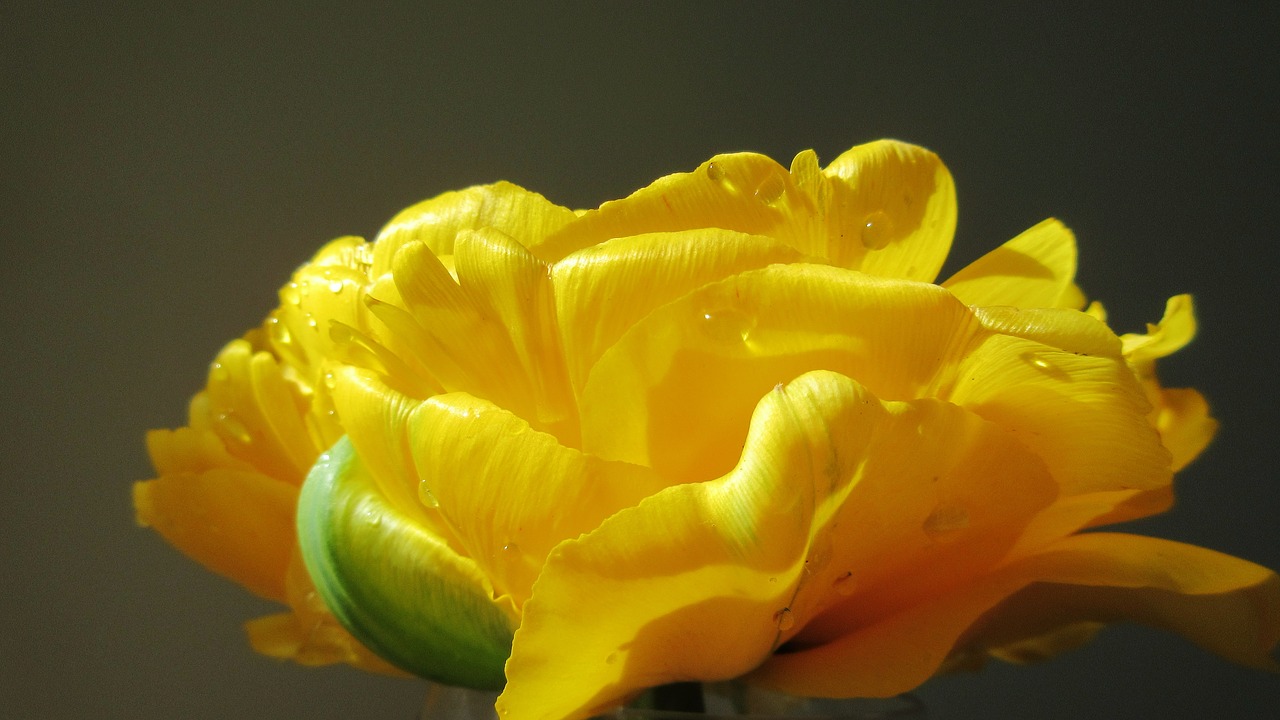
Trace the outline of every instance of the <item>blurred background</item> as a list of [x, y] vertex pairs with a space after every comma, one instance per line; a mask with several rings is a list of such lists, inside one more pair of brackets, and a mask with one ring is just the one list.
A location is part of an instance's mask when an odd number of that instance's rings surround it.
[[[493, 5], [407, 3], [6, 3], [0, 4], [3, 261], [3, 436], [6, 476], [0, 485], [0, 716], [20, 718], [412, 718], [424, 697], [423, 685], [336, 668], [309, 670], [259, 658], [246, 647], [240, 624], [273, 608], [190, 562], [133, 522], [129, 483], [151, 476], [142, 440], [146, 428], [179, 426], [215, 352], [273, 308], [277, 286], [325, 240], [347, 234], [371, 235], [400, 208], [448, 189], [506, 178], [572, 207], [592, 207], [724, 151], [755, 150], [787, 163], [801, 149], [814, 148], [825, 162], [853, 145], [887, 135], [940, 152], [958, 182], [960, 218], [951, 271], [1051, 214], [1073, 227], [1081, 243], [1080, 283], [1105, 302], [1122, 332], [1157, 319], [1170, 294], [1194, 292], [1203, 329], [1193, 345], [1161, 366], [1166, 383], [1202, 388], [1224, 426], [1214, 446], [1178, 479], [1179, 506], [1136, 529], [1214, 548], [1280, 569], [1275, 310], [1279, 11], [1270, 3], [1132, 7], [985, 3], [978, 7], [915, 3], [633, 3]], [[1124, 626], [1049, 664], [936, 679], [919, 690], [935, 718], [1261, 718], [1280, 708], [1280, 677], [1229, 666], [1179, 638]]]

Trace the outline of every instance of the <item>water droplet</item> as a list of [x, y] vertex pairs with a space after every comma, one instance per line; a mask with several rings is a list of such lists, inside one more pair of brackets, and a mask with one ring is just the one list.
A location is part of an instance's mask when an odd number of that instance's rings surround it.
[[709, 337], [719, 342], [736, 343], [747, 341], [756, 324], [755, 318], [741, 311], [731, 308], [705, 310], [700, 314], [702, 331]]
[[520, 553], [520, 548], [515, 542], [509, 542], [504, 544], [501, 549], [503, 553], [509, 557], [517, 555]]
[[773, 615], [773, 619], [779, 630], [784, 632], [795, 626], [795, 618], [790, 608], [783, 608]]
[[375, 512], [371, 512], [367, 515], [366, 520], [371, 527], [379, 527], [382, 523], [382, 517], [381, 513]]
[[776, 583], [777, 581], [777, 577], [770, 577], [769, 580], [770, 583]]
[[209, 380], [215, 382], [225, 382], [229, 377], [229, 371], [219, 362], [215, 362], [210, 365]]
[[886, 247], [891, 241], [894, 228], [892, 219], [885, 212], [877, 210], [870, 213], [863, 219], [860, 231], [860, 238], [863, 245], [868, 249], [877, 250]]
[[426, 479], [421, 479], [419, 485], [418, 492], [420, 500], [424, 505], [430, 508], [439, 508], [439, 502], [431, 490]]
[[280, 290], [280, 296], [283, 301], [294, 306], [298, 306], [301, 301], [301, 296], [298, 283], [291, 282]]
[[249, 444], [252, 440], [252, 436], [246, 427], [240, 420], [236, 418], [232, 412], [228, 411], [217, 415], [215, 421], [218, 427], [222, 430], [225, 435], [230, 437], [243, 444]]
[[276, 317], [271, 317], [269, 323], [269, 332], [272, 340], [279, 346], [287, 346], [291, 341], [291, 335], [285, 323], [280, 322], [280, 318]]
[[320, 455], [317, 460], [318, 463], [328, 463], [332, 460], [330, 454], [326, 452]]
[[313, 329], [317, 329], [318, 325], [317, 321], [314, 316], [310, 313], [305, 314], [307, 326]]
[[785, 179], [779, 174], [772, 174], [764, 179], [756, 189], [754, 195], [756, 199], [768, 205], [771, 205], [778, 201], [783, 195], [786, 187]]
[[970, 520], [969, 512], [963, 506], [952, 504], [939, 504], [924, 521], [923, 530], [930, 539], [939, 542], [950, 540], [960, 531], [968, 527]]
[[332, 390], [336, 387], [336, 379], [333, 372], [329, 371], [324, 373], [322, 377], [322, 381], [325, 387]]
[[851, 571], [847, 571], [842, 575], [836, 578], [833, 584], [833, 590], [839, 595], [848, 597], [853, 594], [857, 588], [857, 581], [855, 580]]
[[334, 280], [329, 283], [328, 287], [331, 292], [336, 294], [341, 293], [344, 287], [344, 283], [340, 280]]
[[724, 168], [718, 162], [712, 162], [707, 165], [706, 170], [707, 177], [712, 181], [718, 183], [724, 181], [726, 176]]

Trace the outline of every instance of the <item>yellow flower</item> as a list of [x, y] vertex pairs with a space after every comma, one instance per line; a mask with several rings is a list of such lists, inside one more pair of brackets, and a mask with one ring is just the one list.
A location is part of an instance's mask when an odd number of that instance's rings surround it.
[[201, 562], [294, 610], [249, 626], [257, 648], [276, 655], [377, 666], [367, 647], [400, 668], [449, 683], [505, 689], [497, 707], [510, 720], [583, 718], [663, 682], [741, 678], [798, 695], [881, 696], [907, 691], [937, 672], [991, 658], [1035, 660], [1079, 643], [1104, 622], [1132, 620], [1170, 629], [1237, 663], [1275, 668], [1268, 654], [1280, 638], [1280, 579], [1259, 565], [1180, 543], [1089, 529], [1158, 512], [1171, 503], [1171, 474], [1200, 453], [1215, 426], [1199, 393], [1160, 387], [1154, 361], [1184, 346], [1195, 333], [1190, 299], [1178, 296], [1145, 335], [1116, 336], [1075, 285], [1075, 240], [1061, 223], [1046, 220], [937, 285], [955, 225], [954, 187], [937, 156], [918, 147], [883, 141], [853, 148], [822, 169], [812, 151], [797, 155], [789, 171], [759, 154], [726, 154], [592, 211], [573, 212], [505, 182], [443, 195], [399, 214], [372, 242], [337, 240], [297, 273], [265, 327], [224, 350], [192, 408], [191, 428], [151, 436], [159, 479], [135, 488], [139, 518]]

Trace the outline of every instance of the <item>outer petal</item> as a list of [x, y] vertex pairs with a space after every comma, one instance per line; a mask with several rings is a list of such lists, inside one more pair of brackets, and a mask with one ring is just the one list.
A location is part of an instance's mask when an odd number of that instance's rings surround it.
[[893, 606], [895, 598], [925, 595], [995, 563], [1012, 543], [1022, 522], [1051, 499], [1054, 487], [1041, 465], [1000, 430], [955, 407], [933, 401], [882, 404], [851, 380], [829, 372], [814, 372], [776, 389], [760, 403], [741, 462], [732, 473], [714, 482], [674, 486], [611, 518], [593, 533], [561, 544], [551, 555], [530, 599], [507, 666], [509, 683], [499, 703], [500, 713], [529, 720], [585, 717], [645, 687], [670, 681], [726, 679], [750, 670], [826, 608], [860, 597], [859, 607]]
[[942, 284], [966, 304], [972, 306], [1006, 305], [1031, 308], [1066, 307], [1076, 308], [1080, 299], [1072, 282], [1076, 271], [1076, 244], [1072, 232], [1056, 219], [1048, 219], [1031, 228], [962, 269]]
[[426, 678], [469, 687], [495, 689], [503, 685], [502, 664], [507, 656], [514, 620], [491, 600], [491, 586], [473, 562], [454, 553], [446, 544], [397, 510], [379, 491], [347, 440], [342, 440], [316, 464], [305, 483], [298, 505], [298, 537], [307, 569], [330, 610], [355, 637], [392, 664]]
[[[892, 695], [912, 689], [938, 670], [944, 660], [964, 643], [981, 643], [984, 632], [998, 643], [1007, 642], [1025, 610], [1067, 624], [1088, 620], [1134, 620], [1173, 630], [1236, 662], [1262, 667], [1275, 667], [1268, 655], [1280, 638], [1280, 580], [1265, 568], [1222, 554], [1174, 542], [1124, 535], [1093, 533], [1069, 537], [1041, 553], [1010, 565], [977, 582], [910, 608], [828, 644], [798, 652], [775, 655], [752, 678], [762, 684], [796, 694], [838, 697]], [[977, 624], [986, 612], [1033, 583], [1059, 584], [1015, 599], [1009, 625], [1002, 625], [1003, 609], [991, 614], [991, 624]]]
[[815, 192], [819, 213], [825, 217], [828, 246], [824, 255], [837, 264], [877, 275], [933, 282], [949, 251], [956, 223], [956, 204], [953, 180], [937, 155], [923, 148], [892, 140], [882, 140], [852, 148], [834, 160], [822, 173], [827, 180], [825, 191]]
[[256, 472], [216, 468], [202, 472], [167, 475], [151, 481], [134, 483], [133, 501], [139, 525], [150, 526], [181, 551], [213, 571], [241, 583], [254, 593], [281, 602], [285, 600], [284, 580], [294, 542], [293, 519], [297, 488]]
[[770, 158], [755, 153], [736, 153], [716, 156], [692, 172], [669, 175], [621, 200], [605, 203], [598, 209], [585, 212], [575, 221], [549, 236], [533, 250], [539, 257], [560, 259], [574, 252], [614, 238], [653, 233], [713, 228], [775, 238], [806, 254], [821, 255], [825, 247], [825, 235], [808, 195], [799, 191], [791, 175]]
[[453, 255], [455, 238], [461, 231], [491, 228], [514, 238], [525, 247], [534, 248], [543, 242], [543, 238], [574, 219], [575, 215], [571, 210], [553, 204], [540, 195], [506, 182], [500, 182], [489, 185], [471, 187], [462, 191], [448, 192], [410, 207], [397, 215], [380, 231], [375, 241], [372, 276], [378, 277], [391, 270], [393, 258], [406, 243], [422, 242], [438, 256]]

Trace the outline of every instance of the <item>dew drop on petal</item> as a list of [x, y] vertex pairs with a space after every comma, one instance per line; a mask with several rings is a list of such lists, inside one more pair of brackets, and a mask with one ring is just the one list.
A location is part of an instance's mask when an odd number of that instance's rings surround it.
[[280, 294], [283, 301], [294, 306], [298, 306], [301, 301], [301, 295], [298, 283], [291, 282], [281, 289]]
[[872, 212], [865, 216], [860, 227], [860, 238], [863, 245], [867, 248], [873, 250], [881, 249], [887, 246], [892, 238], [894, 227], [892, 219], [883, 211], [878, 210]]
[[418, 492], [420, 501], [426, 506], [430, 508], [438, 508], [440, 503], [431, 490], [427, 480], [421, 479], [419, 485]]
[[286, 324], [281, 322], [279, 317], [272, 317], [269, 321], [269, 331], [271, 339], [279, 346], [286, 346], [290, 344], [292, 338], [290, 333]]
[[328, 287], [330, 291], [336, 294], [341, 293], [344, 287], [344, 283], [340, 280], [334, 280], [329, 283]]
[[757, 187], [754, 193], [755, 198], [767, 205], [771, 205], [775, 203], [782, 197], [785, 190], [785, 181], [780, 174], [771, 174], [762, 181]]
[[963, 506], [943, 503], [937, 506], [926, 518], [923, 524], [923, 530], [930, 539], [936, 542], [944, 542], [953, 539], [957, 533], [968, 527], [970, 520], [969, 512]]
[[707, 177], [712, 181], [719, 183], [724, 181], [726, 176], [724, 168], [718, 162], [712, 162], [707, 165], [706, 170]]
[[853, 573], [849, 571], [837, 577], [833, 584], [833, 590], [839, 595], [848, 597], [853, 594], [857, 589], [857, 581], [853, 578]]
[[756, 324], [756, 319], [752, 316], [732, 308], [706, 309], [700, 313], [702, 331], [708, 337], [719, 342], [730, 343], [739, 343], [747, 341]]
[[795, 618], [790, 608], [783, 608], [774, 614], [773, 619], [780, 631], [786, 631], [795, 626]]
[[252, 442], [252, 437], [245, 425], [230, 412], [225, 412], [216, 416], [215, 421], [217, 427], [221, 429], [224, 434], [243, 444], [248, 444]]
[[215, 362], [210, 365], [209, 379], [213, 382], [225, 382], [229, 377], [229, 371], [219, 362]]

